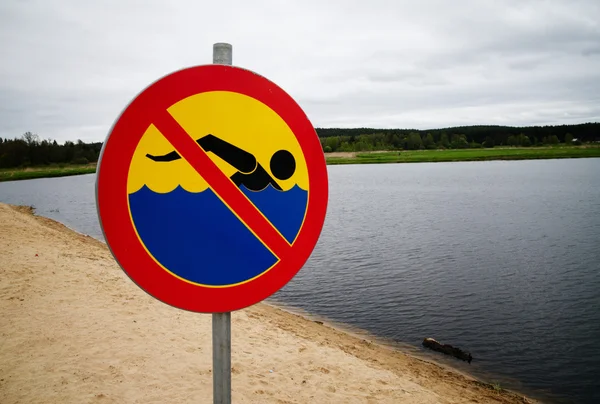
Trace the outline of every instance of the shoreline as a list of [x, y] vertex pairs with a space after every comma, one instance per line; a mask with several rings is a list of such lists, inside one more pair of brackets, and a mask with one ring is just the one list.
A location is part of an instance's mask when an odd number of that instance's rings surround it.
[[[396, 341], [379, 336], [360, 328], [355, 327], [349, 324], [338, 322], [326, 317], [313, 314], [302, 309], [281, 302], [273, 301], [268, 298], [261, 303], [293, 315], [298, 316], [307, 321], [311, 321], [336, 331], [373, 345], [390, 352], [405, 355], [417, 361], [429, 364], [440, 368], [447, 372], [451, 372], [473, 381], [480, 386], [494, 390], [498, 385], [504, 391], [531, 401], [517, 401], [524, 403], [528, 402], [539, 404], [555, 398], [527, 388], [515, 386], [522, 384], [519, 380], [495, 374], [491, 372], [480, 368], [476, 371], [472, 370], [478, 365], [468, 364], [455, 358], [432, 351], [408, 343]], [[508, 382], [513, 387], [504, 387]]]
[[[600, 158], [600, 146], [565, 146], [561, 147], [506, 147], [470, 149], [449, 149], [388, 151], [390, 150], [355, 152], [336, 152], [324, 153], [327, 165], [389, 164], [419, 163], [456, 162], [504, 161], [543, 160], [586, 158]], [[2, 182], [92, 174], [96, 172], [96, 162], [83, 166], [79, 165], [68, 165], [62, 168], [52, 167], [31, 167], [22, 169], [0, 169], [0, 182]]]
[[[0, 304], [7, 315], [0, 323], [5, 347], [0, 354], [0, 401], [7, 402], [48, 400], [52, 402], [89, 402], [90, 397], [105, 399], [101, 402], [131, 402], [131, 388], [146, 402], [151, 396], [162, 402], [180, 402], [193, 396], [204, 397], [212, 391], [212, 378], [210, 374], [210, 317], [175, 309], [147, 295], [131, 282], [114, 260], [104, 242], [77, 232], [51, 219], [35, 215], [32, 208], [0, 204], [0, 232], [9, 236], [0, 240], [0, 271], [3, 275]], [[496, 391], [493, 386], [446, 364], [416, 357], [397, 347], [389, 346], [365, 331], [350, 328], [315, 316], [267, 299], [259, 304], [233, 313], [232, 357], [234, 398], [242, 402], [317, 402], [469, 402], [536, 403], [534, 399], [506, 390]], [[152, 380], [167, 376], [169, 388], [156, 387]], [[169, 356], [179, 356], [176, 368], [161, 364]], [[191, 388], [182, 386], [179, 377], [197, 382]], [[70, 328], [56, 327], [57, 323], [70, 322]], [[264, 370], [275, 365], [277, 376]], [[76, 318], [88, 320], [85, 324], [77, 323]], [[61, 362], [69, 362], [70, 367], [60, 367]], [[111, 330], [123, 337], [114, 339]], [[300, 373], [305, 383], [295, 380]], [[88, 369], [88, 363], [96, 364], [93, 370]], [[86, 376], [73, 379], [73, 373]], [[186, 328], [193, 325], [194, 329], [191, 334]], [[103, 354], [104, 350], [112, 351], [112, 355]], [[268, 380], [282, 375], [284, 379]], [[143, 341], [142, 350], [135, 348]], [[168, 327], [175, 324], [185, 327]]]

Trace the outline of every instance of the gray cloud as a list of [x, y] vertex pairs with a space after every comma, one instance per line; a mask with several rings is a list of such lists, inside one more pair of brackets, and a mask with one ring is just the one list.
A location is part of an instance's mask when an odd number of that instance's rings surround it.
[[234, 64], [256, 71], [277, 83], [299, 102], [315, 126], [354, 126], [430, 128], [453, 125], [488, 124], [521, 125], [575, 123], [600, 120], [600, 2], [595, 0], [547, 1], [523, 0], [404, 1], [312, 0], [281, 2], [277, 0], [205, 2], [190, 1], [164, 2], [158, 0], [85, 2], [74, 0], [4, 0], [0, 5], [0, 137], [14, 137], [31, 130], [46, 139], [102, 141], [120, 112], [140, 90], [165, 74], [191, 65], [210, 63], [213, 43], [224, 41], [234, 45]]

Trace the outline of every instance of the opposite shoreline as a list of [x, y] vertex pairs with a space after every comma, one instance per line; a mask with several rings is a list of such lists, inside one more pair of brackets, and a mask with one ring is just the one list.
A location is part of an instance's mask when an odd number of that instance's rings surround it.
[[[212, 390], [210, 316], [176, 310], [148, 296], [130, 281], [116, 263], [104, 242], [71, 230], [56, 221], [35, 215], [30, 208], [0, 204], [0, 271], [1, 275], [0, 304], [3, 314], [0, 324], [4, 345], [0, 355], [0, 403], [31, 402], [209, 402]], [[232, 370], [233, 397], [236, 402], [333, 403], [461, 403], [466, 402], [533, 403], [537, 401], [483, 382], [449, 367], [428, 361], [380, 344], [365, 333], [355, 334], [266, 301], [233, 314]]]
[[[518, 160], [562, 159], [579, 158], [600, 158], [600, 146], [565, 146], [561, 147], [516, 147], [481, 149], [446, 149], [403, 151], [338, 152], [325, 153], [327, 165], [411, 163], [460, 162], [493, 161]], [[56, 166], [34, 167], [15, 169], [0, 169], [0, 182], [90, 174], [96, 172], [96, 162], [85, 165], [68, 165], [61, 167]]]

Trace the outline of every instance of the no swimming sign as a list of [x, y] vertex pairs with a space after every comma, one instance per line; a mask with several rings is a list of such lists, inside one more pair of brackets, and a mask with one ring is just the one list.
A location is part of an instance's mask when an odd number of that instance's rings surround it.
[[138, 286], [159, 300], [185, 310], [208, 313], [228, 312], [246, 307], [261, 301], [283, 287], [302, 267], [314, 249], [324, 223], [328, 198], [328, 181], [325, 161], [320, 142], [309, 120], [295, 101], [273, 82], [248, 70], [224, 65], [203, 65], [180, 70], [163, 77], [146, 88], [128, 105], [116, 121], [105, 142], [98, 165], [96, 191], [98, 214], [106, 241], [118, 263]]

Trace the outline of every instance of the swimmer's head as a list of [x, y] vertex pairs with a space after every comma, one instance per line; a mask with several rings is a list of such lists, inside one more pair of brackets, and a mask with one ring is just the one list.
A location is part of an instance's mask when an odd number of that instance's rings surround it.
[[293, 155], [289, 151], [285, 150], [279, 150], [272, 155], [270, 162], [270, 168], [272, 173], [277, 179], [282, 180], [287, 180], [294, 174], [296, 166], [295, 160]]

